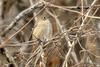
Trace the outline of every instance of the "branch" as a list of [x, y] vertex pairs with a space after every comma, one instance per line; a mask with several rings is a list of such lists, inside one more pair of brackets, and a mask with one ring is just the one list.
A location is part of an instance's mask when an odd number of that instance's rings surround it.
[[44, 8], [42, 8], [37, 14], [28, 21], [25, 25], [20, 28], [22, 29], [20, 29], [7, 39], [0, 44], [0, 48], [3, 48], [9, 45], [10, 44], [5, 44], [16, 35], [21, 31], [33, 20]]
[[[43, 2], [50, 7], [52, 7], [60, 9], [71, 12], [84, 16], [88, 18], [100, 19], [100, 17], [96, 16], [92, 16], [85, 14], [82, 13], [78, 11], [66, 8], [62, 6], [55, 5], [48, 2]], [[93, 5], [95, 4], [91, 5], [91, 7], [95, 6]]]
[[81, 21], [83, 21], [79, 29], [80, 30], [81, 30], [85, 23], [85, 22], [87, 19], [93, 7], [92, 7], [97, 1], [98, 0], [94, 0], [92, 3], [90, 8], [86, 14], [85, 18]]
[[[3, 24], [3, 16], [2, 18], [3, 12], [3, 0], [0, 0], [0, 26], [4, 25]], [[0, 31], [1, 31], [1, 30], [0, 29]]]
[[37, 3], [26, 9], [17, 15], [15, 18], [7, 28], [5, 29], [4, 30], [0, 35], [2, 36], [6, 36], [4, 35], [11, 30], [16, 24], [18, 21], [29, 13], [33, 12], [38, 8], [40, 8], [44, 6], [45, 5], [41, 2]]

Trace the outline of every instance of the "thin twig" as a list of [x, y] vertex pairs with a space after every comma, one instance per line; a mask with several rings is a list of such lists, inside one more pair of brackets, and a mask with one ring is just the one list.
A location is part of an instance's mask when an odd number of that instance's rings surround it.
[[28, 60], [27, 58], [27, 61], [25, 65], [25, 67], [29, 67], [28, 66], [31, 62], [33, 57], [40, 53], [40, 46], [37, 47], [37, 48], [29, 58]]
[[[0, 0], [0, 21], [2, 20], [3, 10], [3, 0]], [[0, 22], [0, 23], [1, 23], [2, 22]]]
[[98, 0], [94, 0], [92, 3], [90, 8], [86, 14], [85, 18], [81, 21], [83, 21], [79, 29], [80, 30], [81, 30], [85, 23], [85, 22], [87, 19], [93, 7], [92, 7], [97, 1]]
[[63, 63], [62, 67], [68, 67], [68, 66], [67, 62], [72, 50], [74, 44], [75, 46], [75, 43], [73, 42], [71, 47], [69, 48], [68, 52], [65, 57], [65, 61]]
[[50, 7], [54, 7], [57, 8], [71, 12], [76, 13], [80, 15], [81, 15], [85, 16], [89, 18], [100, 19], [100, 17], [96, 16], [92, 16], [84, 14], [78, 11], [73, 10], [65, 8], [61, 6], [56, 5], [46, 2], [44, 3], [46, 4]]
[[[66, 40], [66, 42], [68, 42], [69, 49], [69, 53], [66, 54], [67, 58], [66, 56], [64, 63], [63, 64], [65, 67], [65, 63], [68, 63], [66, 62], [69, 57], [71, 53], [72, 47], [74, 47], [75, 43], [74, 45], [74, 41], [71, 43], [68, 36], [68, 33], [69, 32], [64, 33], [65, 32], [65, 30], [63, 26], [61, 24], [59, 20], [56, 15], [52, 14], [48, 9], [46, 9], [47, 13], [51, 15], [56, 21], [56, 22], [58, 29], [58, 31], [59, 29], [62, 34], [63, 32], [64, 34], [63, 34]], [[75, 59], [75, 58], [74, 57], [74, 59]]]
[[27, 15], [29, 13], [33, 12], [37, 9], [43, 7], [45, 5], [41, 2], [37, 3], [26, 9], [17, 15], [11, 23], [0, 35], [3, 36], [11, 30], [21, 18], [25, 17], [25, 15]]
[[0, 48], [3, 48], [9, 45], [5, 44], [12, 38], [25, 28], [36, 16], [45, 8], [42, 8], [39, 12], [26, 23], [23, 27], [14, 34], [7, 39], [3, 42], [2, 43], [0, 46]]

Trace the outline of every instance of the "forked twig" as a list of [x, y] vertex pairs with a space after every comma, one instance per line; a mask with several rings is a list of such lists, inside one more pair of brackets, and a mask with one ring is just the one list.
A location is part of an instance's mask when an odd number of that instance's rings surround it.
[[3, 36], [11, 30], [16, 24], [19, 20], [29, 13], [33, 12], [38, 8], [40, 8], [44, 6], [45, 5], [41, 2], [38, 2], [40, 3], [37, 3], [26, 9], [17, 15], [8, 27], [1, 33], [0, 32], [0, 36]]

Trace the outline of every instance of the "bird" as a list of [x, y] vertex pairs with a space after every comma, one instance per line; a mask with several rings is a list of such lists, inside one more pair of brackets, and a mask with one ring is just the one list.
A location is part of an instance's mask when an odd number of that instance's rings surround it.
[[48, 41], [52, 36], [52, 25], [48, 16], [46, 13], [43, 13], [38, 16], [37, 17], [36, 23], [34, 29], [33, 27], [32, 38], [34, 39], [38, 39], [42, 41]]

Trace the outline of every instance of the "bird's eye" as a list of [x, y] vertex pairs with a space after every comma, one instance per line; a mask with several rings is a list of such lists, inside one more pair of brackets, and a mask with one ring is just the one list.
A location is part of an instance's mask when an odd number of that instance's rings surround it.
[[43, 20], [46, 20], [46, 17], [43, 17]]

